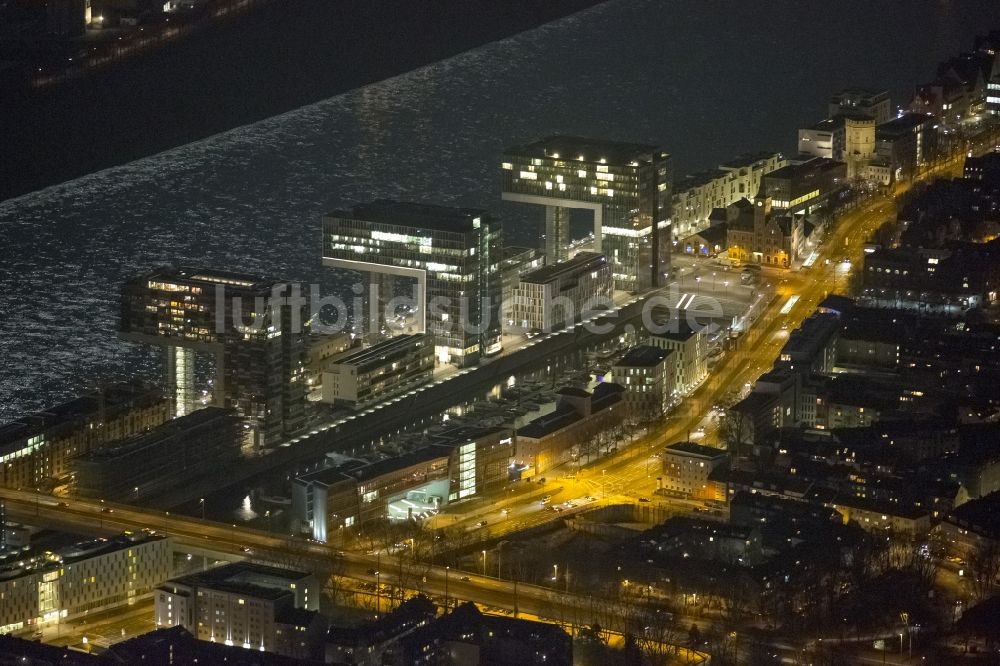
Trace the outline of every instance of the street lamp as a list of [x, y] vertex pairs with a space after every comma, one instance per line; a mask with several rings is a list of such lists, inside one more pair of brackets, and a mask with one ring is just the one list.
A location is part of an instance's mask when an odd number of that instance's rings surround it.
[[482, 550], [482, 557], [483, 575], [486, 576], [486, 549]]
[[447, 613], [449, 606], [449, 599], [448, 586], [449, 578], [450, 566], [446, 566], [445, 569], [445, 612]]
[[558, 566], [557, 564], [553, 564], [553, 576], [552, 580], [557, 582], [558, 576]]
[[205, 515], [205, 499], [200, 497], [199, 501], [200, 507], [201, 505], [202, 520], [205, 520], [206, 516]]

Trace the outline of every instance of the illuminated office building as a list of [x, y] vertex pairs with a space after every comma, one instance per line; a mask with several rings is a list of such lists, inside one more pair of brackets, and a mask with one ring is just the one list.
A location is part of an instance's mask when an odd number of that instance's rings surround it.
[[391, 277], [415, 280], [415, 302], [417, 332], [425, 332], [432, 336], [438, 362], [464, 366], [474, 365], [484, 356], [495, 354], [501, 350], [502, 235], [500, 222], [482, 210], [380, 200], [329, 214], [323, 221], [323, 266], [361, 272], [368, 275], [372, 287], [379, 287], [376, 295], [369, 294], [368, 335], [376, 334], [385, 324], [385, 306], [393, 297]]
[[552, 264], [569, 258], [570, 237], [569, 209], [589, 209], [593, 214], [593, 251], [605, 254], [611, 264], [616, 289], [632, 291], [660, 285], [668, 272], [671, 242], [671, 175], [669, 155], [654, 146], [566, 136], [553, 136], [522, 146], [511, 147], [505, 151], [502, 164], [502, 196], [503, 200], [545, 206], [545, 228], [544, 247], [547, 263]]

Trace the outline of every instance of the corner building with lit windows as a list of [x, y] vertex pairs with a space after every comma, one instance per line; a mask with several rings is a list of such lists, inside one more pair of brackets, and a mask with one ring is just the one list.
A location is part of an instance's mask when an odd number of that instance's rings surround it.
[[376, 339], [381, 332], [370, 329], [384, 326], [384, 307], [392, 300], [395, 277], [414, 280], [416, 305], [416, 331], [432, 335], [436, 361], [463, 367], [477, 364], [481, 358], [500, 352], [501, 347], [502, 233], [500, 222], [482, 210], [380, 200], [327, 214], [323, 222], [323, 266], [364, 272], [369, 278], [369, 308], [367, 337]]
[[591, 209], [594, 219], [592, 250], [606, 255], [611, 265], [616, 290], [636, 291], [660, 286], [670, 269], [672, 176], [669, 155], [655, 146], [569, 136], [552, 136], [526, 145], [507, 148], [502, 163], [502, 198], [507, 201], [545, 206], [545, 233], [543, 245], [548, 265], [569, 258], [570, 244], [569, 209]]

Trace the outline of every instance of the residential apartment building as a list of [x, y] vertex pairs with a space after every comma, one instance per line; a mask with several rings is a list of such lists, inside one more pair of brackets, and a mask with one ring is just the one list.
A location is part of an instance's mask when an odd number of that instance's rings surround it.
[[[774, 208], [792, 214], [800, 211], [808, 214], [823, 204], [834, 194], [842, 188], [847, 177], [847, 165], [842, 162], [821, 157], [814, 157], [803, 162], [793, 163], [765, 175], [763, 192], [770, 197]], [[759, 192], [756, 201], [762, 197]]]
[[474, 365], [482, 358], [499, 352], [501, 348], [501, 315], [503, 242], [500, 222], [483, 210], [381, 200], [328, 214], [323, 220], [323, 266], [366, 273], [370, 281], [368, 322], [364, 333], [372, 340], [380, 340], [386, 325], [386, 309], [394, 298], [393, 287], [396, 277], [414, 281], [417, 302], [412, 305], [417, 318], [416, 331], [432, 337], [436, 360], [462, 367]]
[[466, 602], [435, 621], [415, 630], [400, 641], [401, 652], [396, 663], [411, 666], [437, 666], [443, 664], [454, 664], [464, 666], [573, 666], [573, 640], [559, 625], [516, 618], [483, 614], [474, 602]]
[[673, 381], [674, 391], [680, 395], [686, 395], [696, 388], [708, 373], [706, 344], [704, 338], [704, 331], [693, 327], [686, 322], [676, 319], [662, 327], [664, 330], [653, 331], [644, 343], [671, 352], [676, 362]]
[[861, 291], [859, 302], [866, 306], [907, 310], [956, 318], [973, 309], [987, 306], [996, 301], [1000, 282], [1000, 269], [997, 264], [1000, 253], [1000, 240], [988, 243], [952, 243], [945, 247], [933, 248], [903, 247], [877, 250], [865, 256]]
[[592, 393], [577, 388], [564, 388], [559, 391], [559, 401], [555, 410], [534, 420], [517, 430], [515, 459], [514, 464], [530, 475], [540, 474], [571, 459], [573, 448], [604, 431], [623, 423], [627, 412], [624, 402], [625, 388], [619, 384], [605, 382], [598, 385]]
[[728, 464], [729, 455], [725, 450], [701, 445], [690, 442], [679, 442], [667, 446], [663, 455], [662, 483], [658, 485], [658, 491], [671, 495], [700, 500], [726, 501], [726, 485], [709, 479], [714, 470]]
[[314, 574], [305, 572], [245, 562], [240, 562], [169, 580], [155, 589], [154, 600], [155, 623], [160, 627], [182, 626], [200, 640], [270, 652], [301, 659], [322, 658], [326, 621], [318, 612], [321, 587]]
[[16, 632], [29, 627], [56, 623], [109, 607], [133, 603], [168, 578], [172, 572], [172, 550], [168, 538], [145, 533], [137, 535], [127, 535], [106, 539], [102, 538], [44, 550], [36, 549], [19, 553], [16, 559], [7, 559], [0, 566], [0, 633]]
[[922, 113], [906, 113], [886, 123], [876, 126], [876, 156], [890, 166], [893, 181], [908, 180], [913, 179], [924, 166], [936, 157], [938, 140], [935, 118]]
[[171, 401], [163, 396], [162, 392], [148, 385], [134, 383], [105, 386], [92, 393], [42, 411], [25, 415], [14, 421], [0, 426], [0, 484], [10, 487], [49, 489], [69, 482], [73, 460], [117, 441], [145, 432], [166, 422], [172, 415]]
[[520, 283], [521, 276], [545, 265], [545, 257], [539, 249], [513, 246], [503, 248], [503, 259], [501, 264], [502, 280], [502, 313], [504, 330], [514, 325], [513, 311], [514, 293]]
[[744, 198], [754, 198], [758, 192], [764, 175], [783, 167], [786, 163], [781, 153], [765, 152], [740, 156], [714, 169], [687, 176], [676, 185], [672, 203], [672, 225], [674, 238], [679, 240], [704, 230], [710, 225], [710, 218], [714, 209], [726, 207]]
[[654, 421], [667, 413], [677, 399], [675, 385], [677, 377], [675, 352], [653, 346], [641, 345], [630, 349], [612, 368], [613, 380], [625, 388], [625, 407], [628, 414], [627, 418], [633, 422], [637, 423]]
[[435, 363], [433, 339], [423, 334], [405, 334], [396, 336], [367, 348], [348, 352], [329, 361], [322, 372], [322, 402], [354, 409], [360, 409], [410, 389], [432, 379]]
[[136, 501], [168, 490], [201, 477], [223, 473], [240, 459], [242, 433], [241, 423], [233, 410], [214, 407], [208, 407], [170, 421], [148, 432], [89, 453], [76, 459], [73, 464], [73, 490], [82, 496], [113, 500]]
[[329, 627], [325, 643], [325, 662], [329, 664], [349, 664], [353, 666], [394, 666], [401, 663], [402, 656], [399, 644], [402, 639], [416, 630], [435, 621], [437, 614], [437, 605], [425, 596], [417, 595], [408, 599], [393, 610], [371, 621], [356, 625]]
[[197, 353], [213, 359], [214, 379], [211, 388], [215, 406], [234, 408], [248, 425], [245, 444], [249, 448], [271, 447], [300, 430], [305, 424], [304, 341], [307, 327], [306, 302], [297, 285], [242, 273], [182, 267], [163, 267], [127, 280], [122, 290], [120, 337], [126, 340], [160, 347], [165, 354], [164, 379], [174, 400], [176, 417], [188, 414], [199, 406], [202, 395], [196, 386], [195, 367]]
[[544, 249], [547, 263], [552, 264], [569, 258], [570, 243], [569, 210], [574, 208], [592, 210], [594, 220], [592, 250], [604, 254], [611, 266], [616, 289], [629, 291], [640, 290], [661, 285], [670, 268], [671, 235], [671, 175], [669, 154], [654, 146], [568, 136], [553, 136], [525, 145], [505, 149], [501, 167], [503, 200], [545, 206]]
[[580, 252], [570, 259], [545, 266], [521, 275], [518, 287], [513, 292], [511, 307], [511, 317], [514, 327], [531, 332], [549, 332], [571, 326], [596, 310], [613, 307], [613, 291], [612, 268], [604, 255], [592, 252]]

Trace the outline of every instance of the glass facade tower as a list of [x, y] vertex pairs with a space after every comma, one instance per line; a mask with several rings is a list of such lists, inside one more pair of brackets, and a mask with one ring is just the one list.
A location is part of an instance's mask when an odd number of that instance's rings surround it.
[[568, 259], [570, 241], [568, 208], [590, 209], [594, 216], [594, 251], [604, 253], [611, 264], [616, 289], [635, 291], [660, 286], [669, 272], [671, 237], [670, 214], [672, 178], [669, 155], [655, 146], [567, 136], [553, 136], [522, 146], [511, 147], [505, 151], [502, 164], [502, 195], [504, 200], [546, 206], [544, 247], [547, 264]]
[[[500, 222], [482, 210], [381, 200], [355, 207], [348, 211], [337, 211], [326, 216], [323, 223], [323, 264], [328, 267], [354, 270], [373, 275], [386, 275], [416, 280], [418, 329], [433, 336], [437, 361], [464, 367], [475, 364], [484, 356], [497, 353], [501, 350], [502, 236]], [[380, 327], [386, 313], [378, 311], [376, 318], [369, 312], [368, 328]], [[373, 309], [384, 303], [390, 295], [382, 293], [369, 298], [369, 307]], [[382, 289], [390, 281], [381, 280]]]

